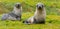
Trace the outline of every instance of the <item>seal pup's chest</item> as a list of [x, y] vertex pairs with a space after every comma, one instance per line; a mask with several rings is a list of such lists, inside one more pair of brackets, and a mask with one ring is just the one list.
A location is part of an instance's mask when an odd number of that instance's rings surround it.
[[17, 15], [20, 15], [21, 11], [22, 10], [16, 10], [13, 12]]

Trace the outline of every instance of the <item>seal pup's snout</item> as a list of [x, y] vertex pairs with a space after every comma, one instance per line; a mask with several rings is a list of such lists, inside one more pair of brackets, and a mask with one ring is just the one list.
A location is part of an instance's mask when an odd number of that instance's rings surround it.
[[38, 10], [39, 9], [43, 9], [44, 5], [45, 4], [39, 3], [37, 5]]
[[19, 4], [18, 2], [15, 6], [16, 8], [20, 8], [21, 6], [20, 2]]

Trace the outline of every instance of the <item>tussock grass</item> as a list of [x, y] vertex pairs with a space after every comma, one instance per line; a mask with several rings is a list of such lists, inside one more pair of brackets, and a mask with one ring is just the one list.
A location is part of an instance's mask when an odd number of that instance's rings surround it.
[[60, 16], [52, 15], [47, 15], [46, 20], [46, 24], [32, 24], [30, 25], [22, 23], [22, 22], [32, 16], [33, 16], [33, 13], [29, 12], [30, 13], [23, 13], [22, 16], [22, 21], [12, 21], [8, 20], [2, 21], [0, 19], [0, 29], [60, 29]]
[[[60, 0], [0, 0], [0, 29], [60, 29]], [[34, 12], [36, 8], [36, 4], [39, 2], [41, 2], [45, 4], [46, 12], [47, 13], [46, 20], [46, 24], [33, 24], [29, 25], [22, 23], [23, 21], [34, 15]], [[11, 21], [9, 20], [1, 21], [2, 13], [6, 13], [12, 11], [15, 3], [17, 3], [17, 2], [21, 3], [23, 8], [22, 19], [22, 21]]]

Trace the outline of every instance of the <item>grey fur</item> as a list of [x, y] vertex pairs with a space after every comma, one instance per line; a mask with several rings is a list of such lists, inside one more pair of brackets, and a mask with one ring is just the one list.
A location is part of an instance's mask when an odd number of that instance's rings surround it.
[[28, 19], [24, 21], [23, 22], [23, 23], [28, 24], [38, 23], [41, 24], [39, 23], [43, 24], [41, 23], [45, 24], [46, 13], [44, 5], [45, 4], [39, 3], [36, 5], [36, 10], [34, 16], [33, 16]]
[[16, 3], [14, 6], [14, 8], [12, 12], [5, 14], [3, 14], [2, 19], [3, 20], [21, 20], [21, 19], [22, 7], [20, 3]]

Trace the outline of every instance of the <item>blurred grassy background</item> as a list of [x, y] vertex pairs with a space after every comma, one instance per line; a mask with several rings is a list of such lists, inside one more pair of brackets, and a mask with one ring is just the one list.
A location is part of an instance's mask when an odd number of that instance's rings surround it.
[[[0, 29], [60, 29], [60, 0], [0, 0], [0, 14], [7, 13], [13, 10], [14, 4], [18, 2], [20, 2], [21, 3], [23, 8], [22, 19], [23, 20], [24, 20], [30, 17], [31, 15], [32, 17], [36, 9], [36, 4], [39, 2], [41, 2], [45, 4], [46, 12], [47, 13], [46, 20], [46, 24], [37, 24], [27, 25], [22, 23], [22, 21], [21, 22], [19, 21], [0, 21]], [[0, 15], [0, 19], [1, 17], [3, 15]]]
[[20, 2], [21, 3], [23, 8], [23, 12], [34, 12], [36, 8], [36, 4], [39, 2], [41, 2], [45, 4], [46, 10], [48, 15], [60, 15], [60, 1], [58, 0], [0, 0], [0, 10], [1, 12], [0, 13], [3, 13], [8, 12], [13, 10], [13, 7], [15, 3]]

